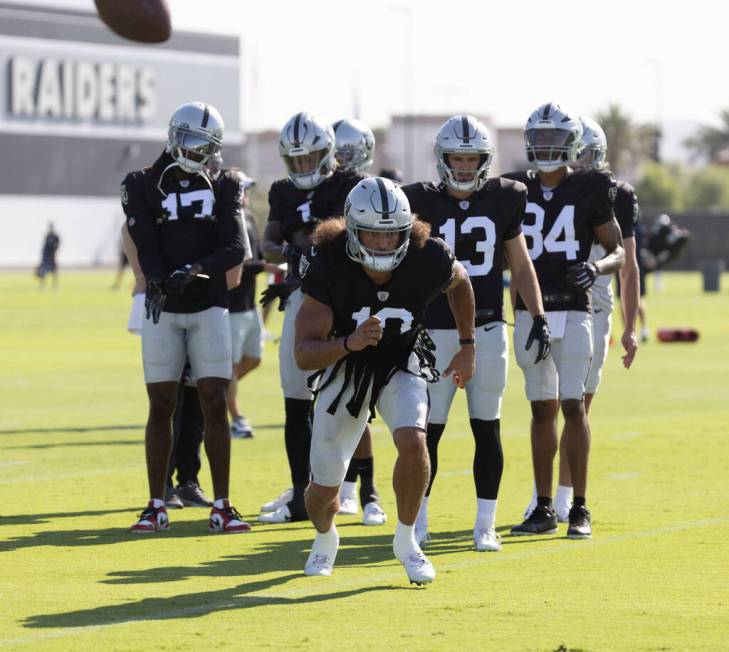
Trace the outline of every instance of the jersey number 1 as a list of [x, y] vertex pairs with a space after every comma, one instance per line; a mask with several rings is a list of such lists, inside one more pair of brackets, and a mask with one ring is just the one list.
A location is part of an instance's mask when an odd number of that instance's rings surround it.
[[193, 215], [194, 218], [208, 218], [212, 216], [212, 211], [214, 203], [214, 196], [212, 191], [208, 189], [204, 189], [183, 193], [169, 193], [162, 203], [162, 207], [169, 213], [167, 219], [171, 221], [178, 219], [178, 197], [180, 207], [188, 207], [198, 202], [200, 205]]
[[[469, 260], [459, 260], [462, 264], [470, 277], [486, 276], [491, 270], [493, 266], [494, 250], [496, 235], [495, 224], [491, 219], [485, 216], [471, 216], [460, 223], [460, 234], [468, 234], [477, 229], [482, 229], [484, 234], [483, 239], [475, 240], [475, 250], [483, 254], [483, 261], [476, 265]], [[439, 231], [443, 238], [452, 250], [456, 253], [456, 222], [455, 218], [450, 218], [440, 227]]]
[[[400, 334], [404, 333], [411, 329], [413, 317], [407, 309], [399, 308], [386, 307], [379, 310], [374, 316], [379, 317], [384, 323], [389, 319], [396, 319], [401, 321]], [[352, 319], [355, 320], [358, 327], [370, 317], [371, 310], [370, 306], [366, 306], [352, 314]]]

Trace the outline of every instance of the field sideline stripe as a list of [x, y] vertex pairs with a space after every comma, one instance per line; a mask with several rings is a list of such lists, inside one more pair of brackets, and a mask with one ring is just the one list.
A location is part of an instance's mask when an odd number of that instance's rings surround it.
[[[721, 524], [729, 522], [729, 516], [698, 520], [680, 525], [646, 530], [635, 533], [626, 533], [580, 542], [568, 541], [540, 549], [511, 554], [476, 554], [468, 560], [448, 565], [449, 570], [475, 567], [496, 563], [504, 563], [553, 554], [557, 554], [570, 550], [574, 551], [597, 545], [601, 546], [654, 537], [658, 535], [669, 534]], [[154, 616], [145, 616], [131, 617], [108, 623], [97, 625], [81, 626], [9, 639], [0, 639], [0, 646], [23, 644], [75, 635], [142, 621], [165, 620], [216, 611], [222, 608], [235, 606], [229, 601], [217, 603], [209, 603], [179, 610], [155, 612]], [[277, 593], [273, 595], [253, 596], [243, 595], [236, 599], [236, 604], [241, 600], [265, 603], [271, 600], [293, 598], [312, 594], [311, 590], [299, 588]], [[401, 578], [404, 586], [403, 570], [398, 566], [393, 565], [390, 569], [367, 578], [369, 584], [390, 580], [396, 576]], [[326, 588], [329, 592], [354, 585], [352, 581], [335, 576]]]

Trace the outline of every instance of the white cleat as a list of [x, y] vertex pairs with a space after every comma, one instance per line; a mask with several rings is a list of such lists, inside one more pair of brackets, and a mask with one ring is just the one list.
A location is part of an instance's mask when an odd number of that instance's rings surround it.
[[268, 512], [274, 512], [292, 500], [293, 496], [293, 488], [289, 488], [281, 494], [275, 499], [271, 501], [266, 503], [262, 506], [260, 511], [265, 513]]
[[524, 517], [524, 520], [528, 519], [532, 512], [533, 512], [537, 505], [536, 499], [532, 499], [527, 508], [525, 509], [523, 519]]
[[288, 505], [284, 504], [283, 506], [279, 507], [276, 511], [263, 513], [258, 516], [257, 521], [263, 523], [275, 524], [286, 523], [291, 520], [291, 514]]
[[430, 543], [431, 539], [430, 535], [426, 527], [419, 527], [416, 522], [414, 531], [414, 535], [417, 545], [423, 548]]
[[497, 534], [493, 528], [478, 528], [474, 530], [474, 542], [476, 550], [480, 552], [488, 551], [493, 552], [501, 550], [501, 537]]
[[420, 549], [416, 548], [405, 557], [399, 560], [405, 569], [411, 584], [421, 585], [430, 583], [434, 580], [436, 573], [434, 567]]
[[381, 525], [385, 523], [387, 519], [387, 517], [385, 513], [377, 502], [369, 502], [364, 506], [363, 513], [363, 517], [362, 521], [364, 525], [373, 526]]
[[355, 515], [358, 513], [359, 509], [357, 501], [356, 496], [353, 495], [349, 496], [344, 496], [340, 495], [340, 507], [338, 513], [340, 515]]
[[312, 550], [309, 556], [303, 573], [307, 576], [331, 576], [333, 571], [334, 561], [336, 556], [336, 552], [334, 555], [318, 553]]
[[569, 513], [572, 506], [570, 502], [570, 504], [556, 504], [554, 505], [558, 523], [565, 523], [569, 521]]

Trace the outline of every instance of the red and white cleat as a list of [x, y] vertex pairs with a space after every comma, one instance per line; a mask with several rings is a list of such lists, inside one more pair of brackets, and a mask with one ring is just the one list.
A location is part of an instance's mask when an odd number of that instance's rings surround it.
[[158, 531], [167, 530], [170, 528], [167, 511], [164, 506], [158, 507], [154, 507], [153, 501], [150, 501], [145, 509], [138, 516], [139, 520], [130, 528], [131, 532], [136, 533], [150, 533]]
[[210, 514], [209, 525], [210, 532], [235, 533], [251, 532], [251, 527], [247, 522], [243, 521], [241, 516], [237, 510], [231, 505], [229, 501], [223, 500], [223, 508], [213, 507]]

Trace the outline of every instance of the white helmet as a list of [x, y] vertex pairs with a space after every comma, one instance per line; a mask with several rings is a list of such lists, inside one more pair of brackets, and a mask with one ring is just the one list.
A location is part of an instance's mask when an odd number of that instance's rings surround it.
[[[473, 116], [463, 114], [451, 117], [440, 128], [437, 134], [434, 151], [437, 161], [437, 167], [440, 178], [449, 187], [458, 191], [477, 191], [486, 183], [489, 173], [494, 154], [494, 147], [485, 125]], [[459, 181], [457, 177], [465, 171], [457, 171], [449, 165], [448, 154], [479, 154], [481, 158], [471, 180]]]
[[[347, 232], [347, 255], [353, 260], [374, 271], [384, 272], [396, 269], [407, 253], [413, 220], [408, 199], [402, 190], [388, 179], [380, 177], [371, 177], [361, 181], [350, 191], [345, 202], [344, 212]], [[398, 246], [390, 251], [378, 251], [365, 246], [361, 241], [359, 235], [360, 230], [369, 231], [399, 232], [400, 238]]]
[[333, 130], [330, 125], [317, 116], [312, 115], [307, 112], [299, 112], [286, 123], [281, 131], [279, 143], [279, 153], [288, 171], [288, 177], [296, 187], [306, 190], [312, 189], [319, 185], [333, 173], [335, 168], [334, 148], [335, 142]]
[[172, 157], [178, 166], [188, 173], [198, 173], [204, 170], [210, 158], [220, 152], [222, 144], [224, 125], [221, 115], [215, 108], [208, 104], [201, 102], [190, 102], [180, 106], [173, 114], [169, 121], [168, 140], [166, 150]]
[[[541, 106], [530, 115], [524, 130], [524, 135], [527, 157], [530, 162], [534, 163], [538, 170], [545, 172], [550, 172], [576, 163], [582, 144], [582, 126], [578, 117], [556, 103], [548, 103]], [[537, 152], [541, 153], [543, 158], [538, 157]]]
[[335, 156], [341, 169], [353, 172], [362, 173], [373, 164], [375, 140], [372, 130], [362, 122], [354, 119], [341, 119], [332, 124], [335, 137]]
[[583, 132], [583, 149], [580, 151], [578, 163], [581, 167], [589, 167], [595, 169], [604, 169], [608, 166], [607, 157], [607, 142], [605, 133], [601, 126], [595, 121], [589, 118], [580, 116]]

